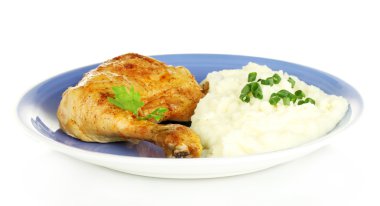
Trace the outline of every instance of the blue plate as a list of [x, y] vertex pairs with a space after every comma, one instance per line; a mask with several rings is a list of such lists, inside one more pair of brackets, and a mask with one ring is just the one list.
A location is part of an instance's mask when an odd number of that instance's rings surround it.
[[[77, 84], [86, 72], [97, 67], [100, 64], [93, 64], [58, 75], [39, 84], [26, 93], [18, 105], [18, 113], [22, 122], [44, 136], [58, 142], [69, 146], [87, 150], [110, 154], [130, 156], [140, 156], [145, 154], [139, 154], [138, 149], [135, 145], [121, 142], [104, 144], [100, 143], [89, 143], [78, 140], [67, 135], [59, 128], [56, 113], [62, 94], [69, 86], [73, 86]], [[189, 69], [195, 77], [198, 82], [202, 81], [209, 72], [225, 69], [233, 69], [240, 68], [250, 62], [266, 65], [274, 70], [282, 70], [290, 74], [298, 77], [307, 83], [317, 86], [327, 93], [345, 97], [352, 104], [362, 105], [362, 100], [358, 92], [351, 86], [342, 80], [327, 73], [296, 64], [282, 61], [264, 58], [246, 56], [211, 54], [176, 54], [172, 55], [158, 55], [152, 57], [171, 65], [182, 65]], [[151, 148], [157, 152], [151, 156], [162, 156], [162, 151], [149, 143], [143, 142], [142, 146]]]
[[[145, 142], [135, 145], [123, 142], [102, 144], [103, 143], [89, 143], [78, 140], [67, 135], [59, 129], [59, 125], [56, 116], [56, 112], [63, 92], [70, 86], [76, 85], [86, 72], [97, 67], [99, 63], [69, 71], [51, 78], [37, 85], [28, 91], [21, 99], [18, 106], [18, 115], [24, 126], [36, 136], [60, 144], [64, 146], [92, 152], [121, 156], [128, 156], [163, 157], [163, 153], [160, 149], [149, 143]], [[307, 83], [317, 86], [327, 93], [345, 97], [349, 101], [350, 105], [349, 111], [343, 119], [340, 124], [352, 123], [360, 114], [363, 106], [362, 99], [357, 91], [350, 85], [337, 77], [321, 71], [304, 66], [288, 62], [264, 58], [245, 56], [214, 54], [175, 54], [173, 55], [158, 55], [152, 57], [169, 64], [177, 66], [182, 65], [189, 69], [199, 82], [203, 80], [209, 72], [225, 69], [235, 69], [240, 68], [250, 62], [266, 65], [275, 70], [282, 70], [290, 74], [298, 77]]]

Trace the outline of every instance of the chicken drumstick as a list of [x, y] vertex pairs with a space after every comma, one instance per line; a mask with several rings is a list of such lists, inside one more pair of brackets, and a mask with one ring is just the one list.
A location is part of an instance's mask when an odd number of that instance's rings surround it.
[[68, 88], [63, 94], [57, 113], [61, 128], [68, 134], [84, 141], [93, 142], [112, 142], [133, 139], [150, 141], [162, 147], [168, 157], [199, 157], [202, 150], [199, 138], [190, 128], [177, 124], [169, 124], [165, 125], [159, 124], [152, 119], [148, 120], [140, 120], [131, 112], [120, 108], [109, 102], [106, 98], [113, 97], [112, 86], [124, 86], [128, 89], [132, 87], [139, 93], [144, 104], [139, 111], [140, 116], [145, 116], [161, 106], [168, 109], [161, 121], [169, 120], [178, 121], [189, 121], [199, 100], [204, 96], [201, 89], [191, 74], [186, 68], [169, 66], [157, 60], [137, 54], [131, 53], [116, 57], [103, 63], [97, 68], [85, 74], [83, 78], [76, 86]]

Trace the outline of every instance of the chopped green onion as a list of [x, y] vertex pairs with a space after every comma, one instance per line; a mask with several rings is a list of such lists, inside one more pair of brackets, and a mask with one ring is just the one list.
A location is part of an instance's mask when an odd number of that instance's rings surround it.
[[291, 88], [294, 88], [296, 81], [295, 83], [295, 79], [294, 81], [290, 76], [288, 79], [288, 81], [291, 85]]
[[311, 98], [307, 98], [304, 100], [300, 100], [298, 101], [298, 105], [301, 105], [306, 103], [310, 103], [315, 105], [315, 100]]
[[288, 97], [284, 97], [283, 100], [283, 104], [287, 106], [290, 105], [290, 98]]
[[298, 99], [301, 99], [305, 97], [305, 95], [303, 91], [302, 90], [298, 90], [295, 92], [295, 96], [296, 95]]
[[260, 86], [257, 82], [253, 82], [248, 84], [246, 84], [250, 86], [250, 91], [252, 91], [252, 92], [258, 89]]
[[262, 83], [260, 84], [267, 85], [273, 86], [275, 84], [279, 84], [281, 80], [281, 77], [277, 74], [275, 74], [271, 77], [266, 78], [268, 79], [262, 80], [260, 79], [257, 81]]
[[282, 98], [275, 93], [273, 93], [270, 98], [269, 101], [270, 104], [273, 105], [277, 105], [277, 104], [281, 99]]
[[260, 99], [264, 99], [263, 98], [262, 90], [260, 84], [256, 82], [253, 82], [248, 85], [251, 85], [250, 89], [252, 93], [253, 97]]
[[283, 90], [278, 91], [277, 94], [282, 98], [287, 97], [292, 95], [293, 94], [288, 91], [283, 89]]
[[290, 99], [294, 104], [296, 102], [297, 98], [297, 96], [293, 94], [292, 94], [290, 98]]
[[270, 77], [264, 80], [261, 80], [261, 84], [266, 85], [268, 85], [273, 86], [274, 82], [273, 77]]
[[259, 99], [263, 99], [263, 95], [261, 90], [259, 91], [254, 92], [254, 97], [258, 98]]
[[300, 105], [307, 103], [303, 100], [299, 100], [297, 104]]
[[[251, 97], [250, 94], [254, 97], [258, 99], [263, 99], [263, 94], [262, 90], [261, 85], [268, 85], [272, 86], [281, 82], [281, 76], [277, 73], [272, 76], [265, 79], [259, 79], [256, 81], [257, 76], [257, 72], [252, 72], [248, 74], [248, 83], [243, 88], [239, 97], [243, 102], [250, 102]], [[294, 94], [284, 89], [274, 93], [270, 96], [269, 101], [270, 104], [276, 106], [278, 102], [282, 100], [284, 105], [290, 105], [291, 102], [296, 103], [300, 105], [307, 103], [315, 104], [315, 100], [311, 98], [305, 98], [305, 93], [301, 90], [297, 90]], [[296, 81], [290, 77], [286, 80], [290, 83], [292, 88], [294, 88]]]
[[269, 85], [272, 86], [273, 86], [274, 82], [274, 81], [273, 77], [269, 77], [267, 80], [269, 81]]
[[250, 92], [251, 90], [251, 85], [250, 84], [246, 84], [241, 91], [241, 95], [247, 96]]
[[240, 97], [239, 98], [244, 102], [249, 102], [250, 100], [249, 94], [251, 90], [251, 86], [250, 84], [246, 84], [241, 91]]
[[278, 93], [272, 93], [270, 97], [270, 98], [278, 96]]
[[278, 74], [274, 74], [273, 76], [273, 80], [274, 84], [279, 84], [281, 80], [281, 78]]
[[261, 79], [260, 82], [262, 85], [269, 85], [269, 81], [267, 80]]
[[305, 101], [305, 103], [311, 103], [315, 105], [315, 100], [311, 98], [306, 98]]
[[257, 72], [251, 72], [250, 74], [249, 72], [248, 78], [248, 82], [252, 82], [256, 80], [257, 74]]
[[244, 102], [248, 103], [250, 101], [250, 97], [247, 95], [245, 95], [241, 94], [239, 98]]

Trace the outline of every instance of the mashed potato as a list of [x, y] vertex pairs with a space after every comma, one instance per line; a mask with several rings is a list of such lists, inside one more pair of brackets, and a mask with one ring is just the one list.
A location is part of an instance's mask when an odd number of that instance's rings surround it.
[[[209, 89], [208, 93], [199, 103], [192, 118], [192, 124], [191, 128], [200, 136], [204, 149], [204, 156], [208, 157], [217, 156], [234, 156], [274, 151], [295, 146], [324, 135], [334, 128], [345, 114], [348, 108], [348, 103], [344, 98], [332, 95], [328, 95], [318, 88], [314, 86], [308, 85], [294, 76], [290, 76], [282, 71], [273, 71], [266, 66], [262, 66], [254, 63], [250, 63], [241, 70], [226, 70], [210, 73], [205, 80], [209, 83]], [[281, 82], [272, 86], [268, 86], [262, 85], [263, 100], [251, 97], [250, 103], [246, 103], [239, 99], [242, 88], [247, 84], [247, 77], [250, 72], [257, 72], [257, 78], [264, 79], [272, 76], [277, 73], [281, 78]], [[310, 103], [299, 105], [291, 103], [287, 106], [281, 101], [275, 106], [271, 105], [268, 100], [272, 93], [278, 92], [283, 89], [293, 93], [298, 90], [302, 90], [307, 97], [312, 97], [315, 101], [315, 105]], [[289, 77], [296, 81], [293, 89], [291, 84], [287, 81]]]

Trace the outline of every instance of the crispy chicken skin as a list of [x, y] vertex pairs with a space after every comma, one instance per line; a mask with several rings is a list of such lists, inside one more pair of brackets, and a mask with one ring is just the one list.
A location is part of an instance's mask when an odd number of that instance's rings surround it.
[[138, 113], [143, 117], [159, 107], [166, 107], [168, 110], [162, 120], [189, 121], [199, 100], [204, 96], [201, 89], [191, 74], [186, 68], [169, 66], [155, 59], [137, 54], [130, 53], [113, 58], [103, 63], [97, 68], [86, 73], [81, 81], [76, 86], [68, 88], [63, 94], [57, 113], [61, 128], [68, 134], [81, 140], [91, 142], [105, 142], [123, 141], [133, 139], [150, 141], [163, 148], [167, 157], [199, 157], [202, 149], [198, 135], [189, 128], [179, 124], [170, 124], [164, 125], [145, 120], [139, 120], [130, 112], [122, 109], [108, 102], [107, 97], [113, 97], [112, 86], [124, 86], [128, 89], [133, 86], [135, 90], [140, 93], [144, 105]]

